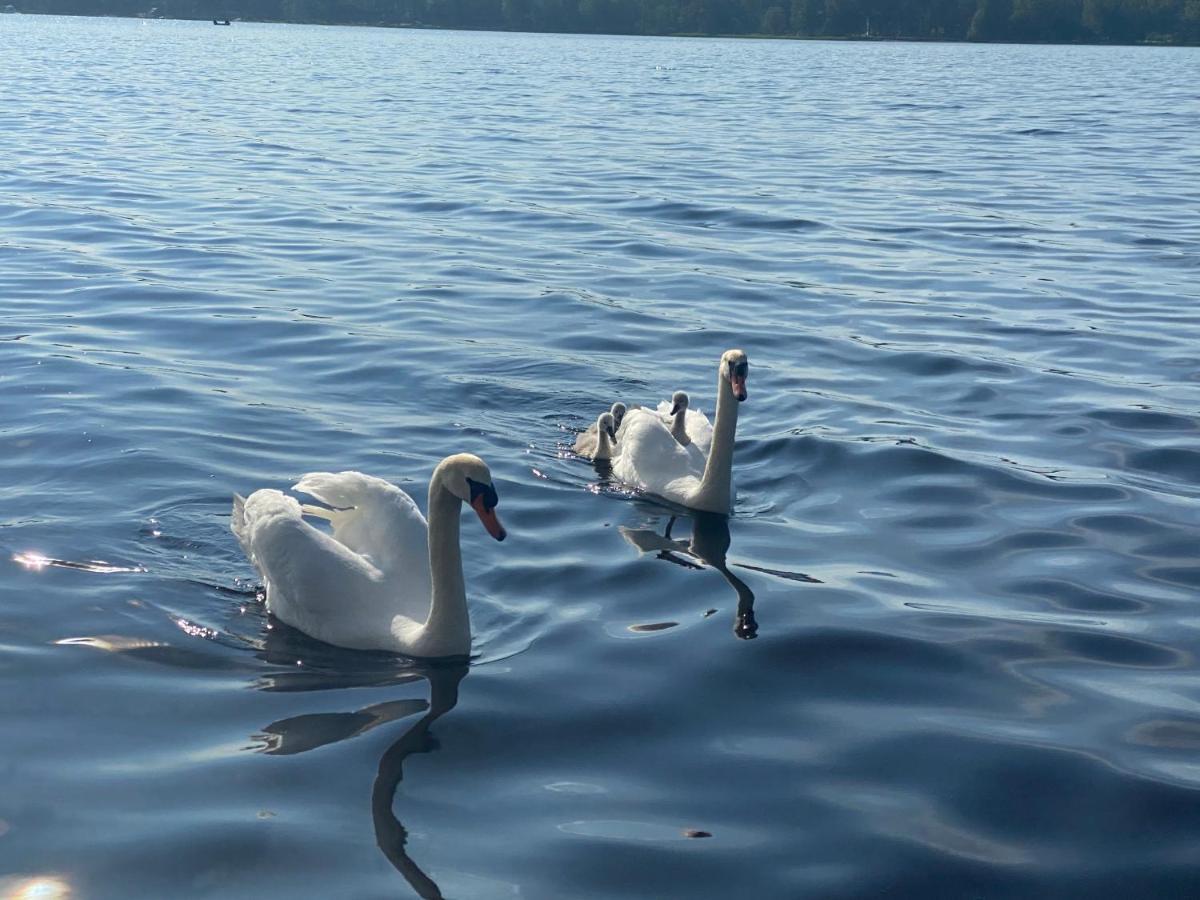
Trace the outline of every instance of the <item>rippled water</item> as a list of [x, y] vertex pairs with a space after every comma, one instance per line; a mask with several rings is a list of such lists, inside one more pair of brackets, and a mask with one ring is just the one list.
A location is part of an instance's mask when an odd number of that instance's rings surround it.
[[[3, 16], [0, 199], [0, 891], [59, 890], [77, 897], [804, 897], [1195, 896], [1200, 818], [1197, 507], [1200, 491], [1200, 110], [1196, 50], [704, 41], [460, 33]], [[289, 485], [309, 469], [358, 468], [397, 480], [421, 500], [434, 462], [462, 449], [482, 454], [496, 473], [508, 543], [463, 529], [477, 652], [470, 669], [332, 649], [267, 620], [227, 523], [232, 492]], [[696, 522], [624, 491], [566, 452], [573, 434], [614, 398], [649, 403], [681, 387], [711, 410], [717, 355], [731, 345], [747, 349], [752, 368], [738, 433], [735, 517]]]

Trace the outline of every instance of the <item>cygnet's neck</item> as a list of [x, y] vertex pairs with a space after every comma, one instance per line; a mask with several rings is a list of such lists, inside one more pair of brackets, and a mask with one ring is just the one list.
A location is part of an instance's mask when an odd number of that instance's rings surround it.
[[615, 446], [611, 438], [608, 429], [603, 425], [597, 422], [597, 447], [593, 458], [597, 460], [609, 460], [615, 455]]
[[686, 423], [687, 405], [680, 405], [673, 418], [671, 429], [671, 433], [677, 442], [683, 446], [687, 446], [691, 443], [691, 439], [686, 430]]

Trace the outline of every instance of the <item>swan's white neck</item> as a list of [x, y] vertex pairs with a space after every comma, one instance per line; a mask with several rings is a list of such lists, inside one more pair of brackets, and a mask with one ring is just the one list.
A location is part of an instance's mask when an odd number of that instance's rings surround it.
[[421, 656], [445, 656], [466, 655], [470, 653], [471, 634], [460, 548], [460, 525], [462, 501], [443, 486], [436, 471], [429, 488], [429, 504], [428, 533], [432, 594], [429, 614], [422, 630]]
[[727, 515], [731, 512], [732, 490], [732, 467], [739, 402], [735, 396], [729, 379], [723, 374], [723, 366], [718, 377], [717, 405], [710, 449], [701, 483], [696, 495], [688, 504], [693, 508]]

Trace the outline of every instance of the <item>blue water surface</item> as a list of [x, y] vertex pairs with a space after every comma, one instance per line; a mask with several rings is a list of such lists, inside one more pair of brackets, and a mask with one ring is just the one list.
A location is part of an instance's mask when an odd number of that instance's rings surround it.
[[[0, 35], [0, 897], [144, 898], [1195, 897], [1200, 890], [1200, 699], [1197, 534], [1200, 462], [1200, 50], [648, 39], [2, 16]], [[435, 665], [326, 647], [268, 619], [228, 524], [232, 492], [291, 485], [307, 470], [363, 469], [423, 496], [435, 462], [459, 450], [483, 455], [495, 474], [509, 541], [497, 545], [465, 518], [463, 542], [475, 633], [472, 665]], [[622, 488], [567, 452], [574, 434], [614, 399], [651, 404], [682, 388], [711, 412], [719, 353], [740, 345], [752, 362], [738, 433], [735, 517], [695, 520]]]

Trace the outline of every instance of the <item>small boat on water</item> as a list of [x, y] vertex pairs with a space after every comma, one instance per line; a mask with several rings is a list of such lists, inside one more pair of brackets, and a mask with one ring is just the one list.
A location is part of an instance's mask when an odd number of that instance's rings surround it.
[[231, 21], [228, 19], [223, 20], [213, 19], [212, 22], [213, 25], [227, 26], [231, 26]]

